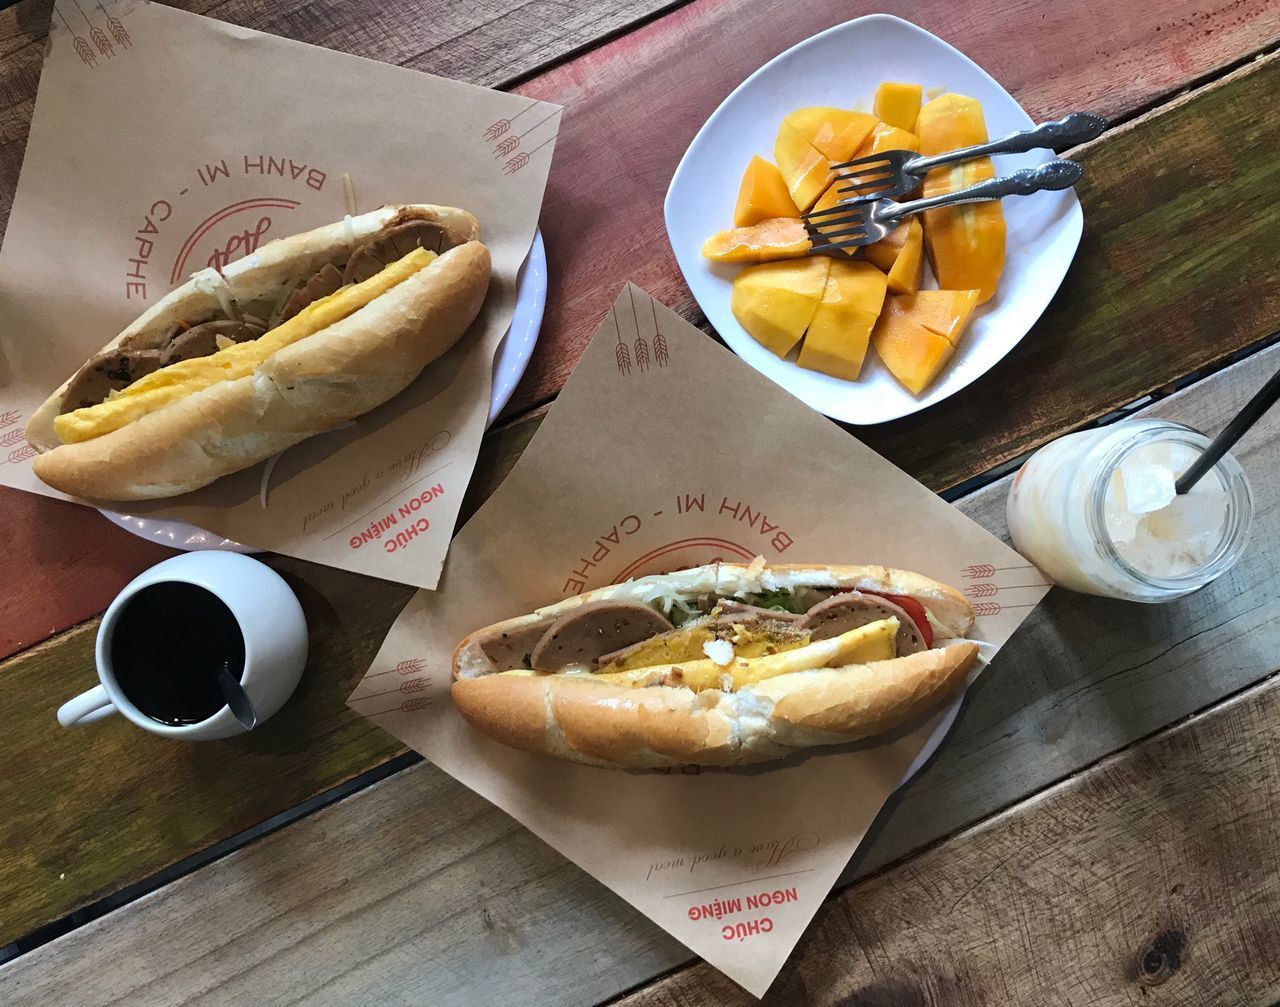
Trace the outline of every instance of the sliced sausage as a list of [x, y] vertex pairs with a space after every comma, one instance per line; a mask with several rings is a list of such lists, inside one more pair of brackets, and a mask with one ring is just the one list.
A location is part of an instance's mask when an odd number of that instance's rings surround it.
[[326, 264], [321, 270], [299, 284], [286, 302], [279, 319], [282, 322], [294, 316], [312, 303], [337, 291], [343, 284], [343, 273], [334, 264]]
[[532, 653], [532, 667], [537, 670], [557, 671], [569, 664], [583, 663], [593, 664], [602, 656], [671, 630], [673, 626], [664, 616], [648, 606], [632, 602], [602, 601], [586, 604], [556, 619], [547, 630]]
[[63, 398], [61, 412], [67, 412], [99, 404], [104, 401], [112, 391], [122, 389], [162, 366], [162, 352], [157, 349], [134, 349], [119, 348], [99, 353], [86, 362], [73, 378]]
[[265, 325], [247, 319], [243, 321], [224, 319], [197, 324], [174, 336], [163, 351], [162, 367], [178, 362], [212, 355], [219, 349], [218, 336], [237, 343], [256, 339], [266, 332]]
[[397, 225], [381, 233], [358, 247], [349, 258], [343, 274], [343, 283], [358, 283], [370, 278], [379, 272], [387, 265], [403, 257], [417, 247], [440, 252], [445, 238], [445, 231], [440, 225], [432, 221], [416, 220]]
[[535, 623], [528, 626], [516, 628], [508, 632], [492, 632], [477, 641], [484, 654], [500, 670], [509, 670], [532, 667], [532, 652], [548, 628], [542, 623]]
[[719, 604], [721, 615], [713, 621], [717, 624], [761, 620], [768, 620], [788, 624], [796, 623], [804, 617], [800, 614], [764, 608], [733, 599], [724, 599]]
[[899, 628], [896, 639], [897, 656], [905, 656], [927, 649], [916, 623], [901, 607], [885, 599], [854, 591], [835, 595], [813, 606], [797, 624], [797, 628], [810, 631], [813, 640], [829, 639], [862, 626], [891, 617], [898, 618]]

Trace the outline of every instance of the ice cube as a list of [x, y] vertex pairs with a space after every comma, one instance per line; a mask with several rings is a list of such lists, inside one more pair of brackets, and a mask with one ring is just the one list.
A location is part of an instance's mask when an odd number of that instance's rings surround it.
[[1147, 515], [1145, 519], [1146, 530], [1154, 537], [1169, 541], [1182, 541], [1211, 532], [1222, 527], [1225, 519], [1225, 496], [1221, 494], [1189, 494], [1178, 496], [1166, 506]]
[[1176, 496], [1175, 480], [1172, 471], [1164, 466], [1146, 463], [1121, 463], [1120, 474], [1123, 483], [1125, 503], [1128, 510], [1137, 515], [1152, 513], [1168, 505]]
[[1128, 509], [1123, 480], [1118, 469], [1112, 476], [1104, 509], [1107, 532], [1114, 542], [1131, 542], [1135, 536], [1139, 518]]

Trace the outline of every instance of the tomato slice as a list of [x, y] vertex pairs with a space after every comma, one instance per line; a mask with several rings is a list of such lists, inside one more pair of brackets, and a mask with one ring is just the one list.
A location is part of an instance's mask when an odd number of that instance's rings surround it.
[[849, 593], [858, 590], [863, 594], [878, 596], [892, 602], [905, 611], [912, 619], [916, 623], [926, 647], [931, 647], [933, 642], [933, 631], [927, 617], [926, 611], [923, 605], [912, 597], [888, 593], [849, 588], [836, 589], [835, 594]]

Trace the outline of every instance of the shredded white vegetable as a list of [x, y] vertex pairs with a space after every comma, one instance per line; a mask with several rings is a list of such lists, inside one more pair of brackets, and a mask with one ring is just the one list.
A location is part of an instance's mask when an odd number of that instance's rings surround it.
[[348, 246], [354, 247], [356, 240], [353, 218], [352, 214], [348, 213], [344, 218], [345, 233], [346, 237], [346, 242]]
[[268, 317], [267, 326], [268, 331], [274, 329], [279, 323], [285, 306], [292, 294], [297, 287], [287, 283], [279, 295], [276, 303]]
[[263, 510], [267, 509], [268, 503], [268, 487], [270, 478], [278, 462], [285, 451], [281, 451], [268, 458], [263, 470], [260, 486], [260, 505]]
[[192, 280], [195, 287], [199, 292], [206, 294], [212, 294], [216, 297], [225, 316], [236, 321], [241, 321], [242, 317], [234, 298], [231, 293], [226, 278], [217, 270], [211, 267], [192, 275]]
[[353, 182], [349, 172], [344, 172], [342, 176], [343, 182], [344, 194], [348, 216], [354, 216], [357, 212], [357, 206]]

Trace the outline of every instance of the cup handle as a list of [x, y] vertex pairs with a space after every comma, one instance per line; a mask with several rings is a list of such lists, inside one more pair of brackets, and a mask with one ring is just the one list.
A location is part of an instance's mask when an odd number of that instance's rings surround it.
[[97, 686], [73, 698], [62, 705], [57, 712], [57, 718], [62, 727], [70, 727], [95, 721], [118, 712], [102, 685]]

